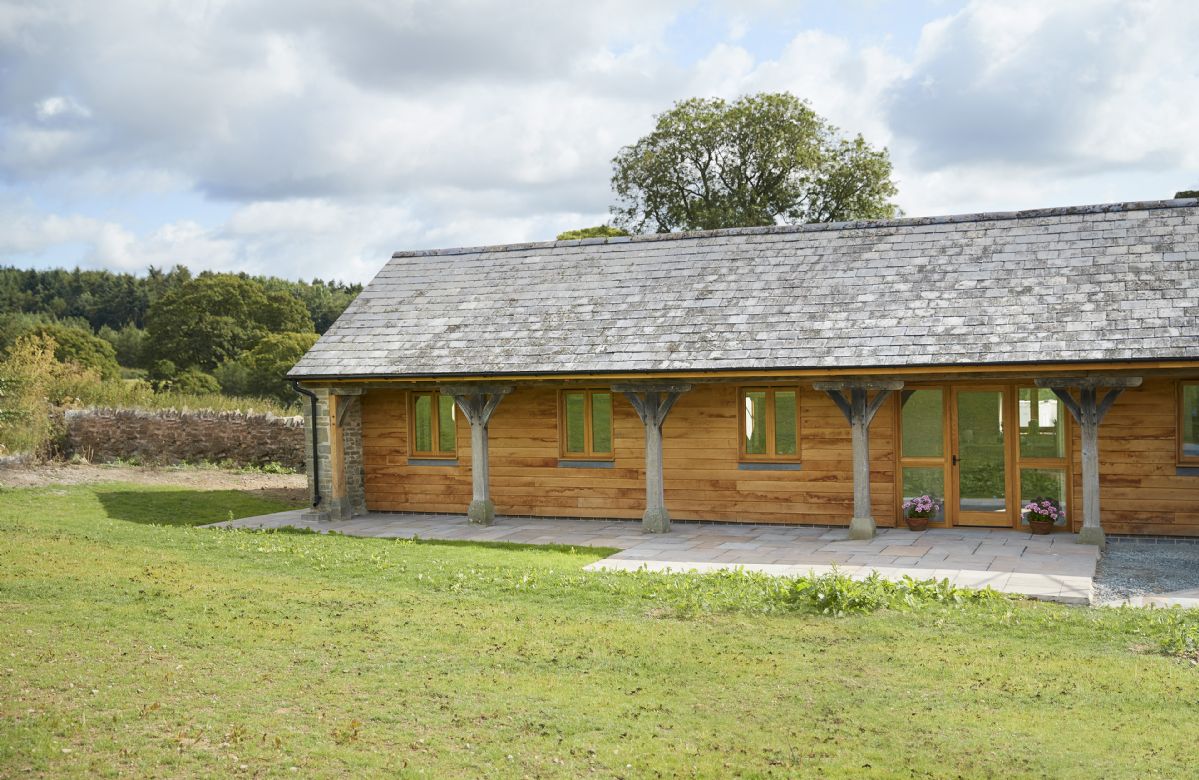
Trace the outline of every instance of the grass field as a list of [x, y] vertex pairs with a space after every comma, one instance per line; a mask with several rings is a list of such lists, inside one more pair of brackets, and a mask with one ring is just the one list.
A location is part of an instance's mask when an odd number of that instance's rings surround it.
[[1162, 642], [1198, 629], [1199, 615], [1094, 610], [994, 599], [961, 605], [927, 604], [835, 618], [779, 601], [764, 579], [581, 572], [600, 552], [202, 530], [189, 525], [281, 509], [278, 503], [230, 491], [202, 492], [120, 485], [0, 490], [0, 776], [163, 776], [638, 777], [670, 776], [847, 777], [1193, 777], [1199, 734], [1199, 667], [1162, 651]]

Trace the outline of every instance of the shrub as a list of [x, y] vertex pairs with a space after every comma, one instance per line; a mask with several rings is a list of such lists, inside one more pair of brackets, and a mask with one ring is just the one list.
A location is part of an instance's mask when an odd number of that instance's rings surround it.
[[187, 394], [213, 394], [221, 392], [221, 386], [217, 379], [213, 376], [193, 367], [179, 373], [171, 383], [170, 389], [176, 393]]
[[41, 456], [48, 454], [52, 428], [49, 403], [49, 394], [56, 375], [61, 373], [65, 367], [54, 359], [55, 342], [44, 335], [30, 334], [17, 339], [0, 365], [0, 454], [23, 453]]

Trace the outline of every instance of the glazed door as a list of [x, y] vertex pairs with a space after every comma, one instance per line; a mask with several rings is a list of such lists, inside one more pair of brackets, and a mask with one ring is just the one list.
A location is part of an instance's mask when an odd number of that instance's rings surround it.
[[919, 496], [928, 495], [938, 502], [938, 511], [930, 520], [930, 526], [947, 526], [949, 504], [947, 499], [949, 451], [949, 388], [935, 386], [930, 387], [907, 387], [899, 392], [900, 411], [899, 462], [901, 503]]
[[1013, 506], [1009, 450], [1008, 389], [1000, 387], [988, 388], [956, 388], [953, 393], [952, 413], [953, 423], [951, 470], [955, 486], [951, 520], [954, 525], [1011, 527]]

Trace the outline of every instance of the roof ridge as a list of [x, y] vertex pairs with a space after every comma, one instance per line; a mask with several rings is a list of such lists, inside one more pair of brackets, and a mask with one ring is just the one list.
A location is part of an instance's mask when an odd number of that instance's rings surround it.
[[396, 251], [391, 258], [470, 254], [562, 247], [680, 240], [743, 235], [783, 234], [853, 229], [875, 229], [893, 227], [999, 221], [1082, 214], [1113, 213], [1199, 206], [1199, 198], [1183, 198], [1041, 208], [1012, 211], [983, 212], [923, 217], [908, 217], [880, 220], [855, 220], [851, 221], [733, 228], [626, 236], [468, 246], [448, 248]]

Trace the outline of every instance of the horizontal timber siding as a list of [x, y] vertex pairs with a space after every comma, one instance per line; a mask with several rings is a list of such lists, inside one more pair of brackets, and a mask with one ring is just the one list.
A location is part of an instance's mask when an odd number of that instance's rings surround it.
[[[852, 459], [849, 425], [830, 399], [808, 387], [800, 390], [801, 471], [739, 470], [738, 466], [737, 386], [705, 384], [682, 396], [664, 424], [664, 476], [667, 507], [675, 519], [847, 525], [852, 514]], [[618, 393], [614, 399], [614, 461], [611, 468], [560, 468], [556, 390], [520, 387], [502, 401], [489, 424], [492, 497], [500, 514], [517, 515], [640, 518], [645, 505], [643, 428], [631, 405]], [[406, 399], [404, 391], [371, 390], [363, 398], [364, 463], [368, 509], [383, 511], [463, 512], [471, 499], [469, 425], [459, 416], [457, 466], [408, 466]], [[894, 404], [888, 401], [873, 422], [871, 439], [872, 495], [876, 520], [885, 527], [896, 521], [894, 490]]]
[[[1099, 432], [1100, 486], [1102, 525], [1107, 533], [1199, 536], [1199, 476], [1181, 476], [1177, 474], [1177, 385], [1175, 379], [1146, 378], [1142, 387], [1124, 391], [1101, 423]], [[1074, 468], [1074, 499], [1081, 505], [1081, 471], [1078, 433], [1075, 425]]]

